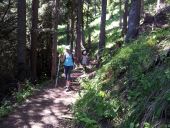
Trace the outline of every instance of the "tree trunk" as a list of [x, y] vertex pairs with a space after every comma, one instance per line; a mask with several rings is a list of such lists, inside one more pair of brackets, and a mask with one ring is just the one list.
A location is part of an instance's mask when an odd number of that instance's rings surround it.
[[91, 47], [91, 33], [89, 29], [90, 29], [89, 24], [90, 23], [89, 20], [89, 14], [90, 16], [89, 12], [90, 14], [89, 9], [89, 4], [91, 3], [88, 3], [87, 8], [87, 20], [86, 27], [88, 31], [88, 44], [87, 49], [88, 47], [88, 53], [90, 51]]
[[140, 17], [143, 17], [144, 15], [144, 0], [141, 0], [141, 6], [140, 13]]
[[119, 15], [120, 13], [119, 22], [119, 26], [121, 29], [122, 25], [122, 0], [119, 0]]
[[77, 19], [76, 30], [77, 34], [76, 45], [75, 51], [76, 53], [77, 63], [79, 64], [80, 63], [81, 55], [81, 45], [82, 35], [81, 32], [82, 34], [81, 29], [82, 31], [81, 26], [81, 21], [82, 23], [81, 18], [81, 13], [82, 15], [81, 10], [82, 9], [81, 6], [82, 0], [77, 0]]
[[17, 57], [18, 68], [17, 77], [18, 75], [18, 80], [22, 82], [25, 80], [26, 76], [26, 0], [18, 0], [18, 25], [17, 23], [18, 27], [17, 33], [18, 35], [18, 47], [17, 56], [18, 58]]
[[71, 5], [72, 3], [71, 7], [72, 5], [71, 10], [71, 40], [70, 41], [71, 51], [73, 51], [73, 46], [74, 44], [73, 43], [75, 38], [74, 37], [74, 31], [75, 17], [75, 0], [72, 0]]
[[85, 44], [85, 40], [84, 29], [84, 21], [83, 14], [84, 16], [83, 12], [83, 8], [84, 0], [83, 0], [81, 4], [81, 10], [80, 8], [81, 12], [81, 20], [82, 22], [81, 27], [82, 31], [81, 29], [82, 42], [82, 48], [84, 49]]
[[53, 3], [52, 18], [52, 27], [53, 33], [52, 37], [53, 41], [52, 46], [52, 61], [51, 74], [51, 78], [53, 81], [56, 77], [56, 69], [57, 71], [56, 66], [57, 68], [56, 63], [57, 54], [56, 56], [57, 52], [56, 50], [57, 48], [57, 36], [58, 22], [58, 12], [59, 4], [59, 0], [54, 0]]
[[[68, 20], [67, 20], [67, 30], [66, 31], [67, 32], [67, 45], [69, 45], [70, 44], [70, 17], [68, 16]], [[69, 15], [69, 14], [68, 14]]]
[[38, 14], [39, 0], [33, 0], [32, 3], [32, 22], [31, 37], [31, 79], [33, 83], [37, 78], [37, 41], [38, 43], [37, 36], [38, 36], [37, 33], [38, 35], [36, 28], [37, 30], [38, 22]]
[[85, 39], [84, 28], [82, 26], [82, 35], [81, 33], [82, 39], [82, 48], [85, 49]]
[[106, 34], [105, 36], [105, 30], [106, 16], [107, 1], [108, 0], [102, 0], [102, 11], [101, 18], [100, 31], [99, 44], [98, 49], [99, 47], [99, 52], [98, 53], [99, 57], [100, 57], [105, 47], [105, 38]]
[[[53, 63], [52, 65], [53, 61], [52, 53], [53, 55], [52, 51], [53, 53], [52, 48], [53, 43], [50, 42], [53, 42], [53, 35], [50, 33], [48, 33], [47, 38], [47, 50], [45, 55], [46, 55], [45, 61], [46, 59], [45, 64], [46, 66], [45, 67], [47, 75], [47, 77], [49, 77], [50, 79], [52, 72], [51, 73], [52, 70]], [[52, 26], [49, 27], [52, 28]]]
[[89, 33], [88, 38], [88, 51], [92, 50], [91, 49], [91, 33]]
[[166, 0], [157, 0], [156, 12], [157, 12], [162, 8], [164, 7], [165, 1]]
[[94, 0], [94, 9], [95, 17], [97, 14], [97, 4], [96, 0]]
[[122, 35], [125, 35], [127, 31], [127, 23], [128, 9], [128, 4], [129, 0], [125, 0], [124, 7], [123, 20], [123, 26], [122, 31]]
[[141, 0], [132, 0], [131, 7], [129, 14], [128, 28], [127, 33], [125, 38], [125, 42], [129, 42], [131, 40], [136, 38], [138, 34], [139, 25], [140, 21], [140, 14]]

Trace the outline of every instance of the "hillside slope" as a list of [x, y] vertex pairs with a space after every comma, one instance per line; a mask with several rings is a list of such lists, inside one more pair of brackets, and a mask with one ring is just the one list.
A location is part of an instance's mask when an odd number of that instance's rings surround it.
[[[106, 125], [112, 127], [132, 128], [143, 127], [147, 128], [154, 127], [165, 127], [168, 123], [170, 119], [170, 112], [169, 108], [170, 102], [170, 89], [169, 85], [170, 81], [170, 55], [169, 51], [170, 47], [169, 27], [164, 28], [155, 28], [155, 30], [142, 33], [138, 39], [128, 44], [124, 44], [121, 48], [114, 47], [110, 48], [106, 48], [105, 53], [102, 59], [102, 66], [97, 72], [95, 78], [91, 79], [84, 79], [81, 84], [85, 90], [80, 93], [80, 98], [77, 102], [75, 106], [75, 113], [76, 121], [82, 126], [86, 128], [106, 127]], [[120, 32], [117, 28], [116, 31], [111, 31], [110, 34], [113, 35], [111, 38], [113, 44], [115, 44], [117, 40], [121, 40], [120, 36], [114, 36], [115, 35], [119, 35]]]

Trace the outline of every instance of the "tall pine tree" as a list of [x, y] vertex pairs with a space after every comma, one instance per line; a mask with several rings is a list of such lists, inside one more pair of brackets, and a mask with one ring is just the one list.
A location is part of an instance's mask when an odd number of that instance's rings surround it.
[[100, 56], [105, 47], [105, 35], [106, 37], [105, 32], [106, 18], [106, 14], [107, 4], [107, 0], [102, 0], [102, 11], [101, 18], [100, 31], [99, 42], [98, 46], [99, 52], [99, 56]]
[[18, 66], [17, 77], [18, 75], [18, 80], [22, 82], [25, 80], [26, 76], [26, 0], [18, 0], [18, 7], [17, 5], [18, 13], [18, 22], [17, 26], [18, 26], [17, 32], [18, 38], [17, 36], [18, 42], [18, 50], [17, 55], [18, 59], [17, 60]]
[[131, 6], [129, 14], [128, 27], [127, 33], [125, 38], [125, 42], [129, 42], [131, 40], [136, 38], [138, 34], [138, 32], [140, 21], [140, 14], [141, 0], [132, 0], [131, 2]]
[[33, 0], [32, 3], [32, 22], [31, 37], [31, 74], [32, 82], [36, 80], [37, 78], [37, 45], [38, 41], [37, 38], [38, 34], [37, 30], [38, 24], [38, 14], [39, 0]]

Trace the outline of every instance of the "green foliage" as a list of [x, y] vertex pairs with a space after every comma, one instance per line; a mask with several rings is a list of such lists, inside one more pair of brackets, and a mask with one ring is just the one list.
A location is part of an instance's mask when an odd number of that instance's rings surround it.
[[89, 80], [87, 79], [83, 80], [81, 85], [85, 88], [85, 91], [81, 93], [80, 98], [77, 102], [75, 106], [75, 115], [78, 121], [86, 126], [93, 126], [94, 123], [99, 128], [99, 122], [103, 119], [113, 119], [115, 127], [127, 127], [136, 128], [142, 124], [146, 128], [151, 128], [155, 121], [159, 119], [166, 107], [169, 102], [170, 91], [168, 87], [169, 82], [170, 66], [170, 59], [166, 58], [160, 65], [155, 65], [155, 61], [158, 55], [162, 55], [161, 54], [163, 50], [159, 46], [165, 39], [166, 35], [169, 35], [169, 30], [163, 29], [165, 30], [159, 29], [147, 35], [144, 34], [139, 37], [139, 39], [129, 44], [125, 44], [122, 48], [115, 51], [111, 52], [112, 49], [106, 49], [103, 58], [103, 66], [97, 72], [97, 74], [94, 79]]
[[94, 89], [94, 88], [87, 91], [83, 96], [81, 100], [79, 100], [76, 104], [75, 111], [75, 115], [76, 117], [81, 123], [82, 124], [87, 127], [95, 126], [96, 127], [97, 122], [98, 122], [104, 118], [111, 119], [113, 119], [116, 115], [116, 114], [120, 107], [118, 99], [111, 99], [109, 94], [105, 94], [107, 93], [103, 91], [98, 91], [101, 89]]
[[65, 46], [66, 45], [59, 45], [57, 48], [57, 52], [60, 54], [64, 54]]
[[33, 85], [30, 84], [32, 83], [27, 82], [24, 88], [25, 89], [20, 90], [22, 91], [17, 92], [14, 94], [17, 102], [20, 103], [24, 101], [30, 96], [32, 95], [34, 89]]
[[144, 122], [144, 128], [152, 128], [150, 124], [146, 122], [145, 124]]
[[5, 101], [3, 104], [3, 105], [0, 106], [0, 118], [8, 115], [10, 111], [11, 112], [12, 111], [12, 107], [9, 101]]

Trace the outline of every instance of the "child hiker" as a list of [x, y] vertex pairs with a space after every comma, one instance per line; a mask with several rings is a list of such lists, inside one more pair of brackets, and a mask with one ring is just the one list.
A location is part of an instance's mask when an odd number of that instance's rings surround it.
[[64, 61], [64, 70], [66, 82], [66, 91], [69, 91], [70, 89], [70, 85], [71, 75], [70, 77], [71, 73], [72, 69], [73, 71], [74, 62], [74, 58], [72, 52], [71, 52], [69, 47], [66, 47], [65, 49], [66, 51], [65, 52], [63, 60], [64, 58], [63, 63]]
[[87, 67], [86, 67], [88, 64], [88, 56], [86, 50], [83, 50], [82, 53], [82, 62], [81, 62], [83, 66], [85, 73], [87, 72]]

